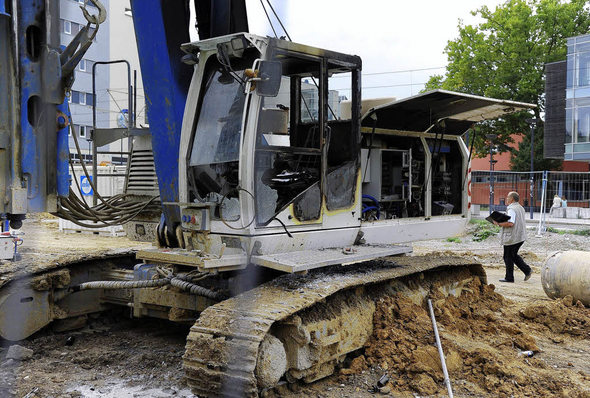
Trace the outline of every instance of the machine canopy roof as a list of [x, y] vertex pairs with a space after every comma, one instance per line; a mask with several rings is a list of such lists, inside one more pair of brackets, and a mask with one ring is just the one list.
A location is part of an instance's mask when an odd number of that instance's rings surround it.
[[[364, 114], [361, 122], [364, 127], [403, 131], [426, 132], [435, 124], [440, 121], [444, 121], [445, 134], [462, 135], [473, 123], [497, 118], [504, 115], [528, 109], [534, 109], [536, 105], [531, 104], [485, 97], [443, 90], [434, 90], [397, 101], [375, 107]], [[377, 118], [376, 123], [371, 116], [373, 113]]]

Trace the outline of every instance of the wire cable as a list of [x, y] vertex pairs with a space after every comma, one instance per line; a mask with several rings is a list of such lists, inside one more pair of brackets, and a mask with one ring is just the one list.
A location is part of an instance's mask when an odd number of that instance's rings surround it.
[[263, 0], [260, 0], [260, 2], [263, 8], [265, 15], [266, 13], [267, 20], [268, 20], [272, 30], [275, 36], [275, 38], [278, 38], [278, 36], [275, 29], [273, 25], [270, 17], [268, 13], [264, 4]]
[[[77, 225], [88, 228], [101, 228], [107, 226], [121, 225], [132, 220], [143, 212], [155, 212], [162, 211], [158, 200], [159, 196], [154, 196], [142, 201], [134, 200], [128, 200], [137, 196], [129, 194], [121, 194], [115, 195], [107, 199], [98, 193], [96, 185], [92, 180], [85, 165], [82, 161], [81, 165], [85, 175], [91, 187], [101, 202], [98, 206], [91, 207], [83, 200], [78, 197], [71, 188], [67, 198], [60, 198], [60, 207], [58, 208], [57, 215], [62, 218], [72, 222]], [[72, 134], [79, 158], [82, 155], [78, 140], [74, 130], [72, 122], [70, 118], [70, 130]], [[77, 189], [81, 197], [84, 197], [78, 180], [74, 178]], [[70, 167], [74, 176], [76, 175], [73, 165], [73, 161], [70, 157]]]
[[[270, 1], [271, 0], [267, 0], [267, 2], [273, 13], [281, 26], [281, 27], [289, 40], [290, 41], [292, 42], [292, 40], [290, 36], [282, 22], [278, 15], [274, 9]], [[276, 36], [276, 31], [275, 34]]]

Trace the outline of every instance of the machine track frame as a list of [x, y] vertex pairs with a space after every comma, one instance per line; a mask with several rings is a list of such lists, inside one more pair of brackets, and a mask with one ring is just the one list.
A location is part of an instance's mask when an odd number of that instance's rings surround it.
[[[372, 333], [374, 301], [383, 295], [405, 290], [417, 304], [422, 303], [432, 288], [442, 288], [446, 294], [459, 295], [463, 286], [476, 277], [487, 283], [484, 268], [474, 260], [456, 257], [417, 257], [389, 257], [348, 266], [336, 266], [303, 275], [286, 275], [205, 309], [189, 332], [183, 361], [188, 383], [196, 394], [204, 396], [256, 397], [261, 391], [273, 387], [281, 378], [293, 382], [299, 379], [308, 382], [330, 375], [347, 354], [362, 347]], [[344, 303], [344, 310], [333, 309], [335, 300]], [[289, 370], [282, 376], [282, 367]], [[280, 349], [281, 344], [285, 350], [284, 354]]]

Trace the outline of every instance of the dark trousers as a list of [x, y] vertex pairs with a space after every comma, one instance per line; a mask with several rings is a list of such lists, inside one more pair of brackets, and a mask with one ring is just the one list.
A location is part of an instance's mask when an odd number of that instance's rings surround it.
[[521, 242], [516, 244], [510, 245], [504, 245], [504, 253], [503, 258], [506, 266], [506, 270], [505, 279], [509, 281], [514, 281], [514, 263], [527, 276], [531, 271], [531, 269], [518, 254], [520, 248], [524, 242]]

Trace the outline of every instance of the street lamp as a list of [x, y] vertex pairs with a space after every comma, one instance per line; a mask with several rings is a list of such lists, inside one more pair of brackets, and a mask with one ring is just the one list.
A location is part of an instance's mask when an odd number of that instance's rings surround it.
[[531, 143], [530, 154], [530, 219], [533, 220], [534, 204], [533, 198], [534, 194], [534, 134], [536, 125], [541, 119], [534, 118], [530, 118], [525, 121], [530, 124], [530, 128], [531, 128], [530, 132], [531, 136], [530, 139]]
[[490, 182], [489, 205], [489, 210], [490, 216], [493, 211], [494, 197], [494, 190], [493, 171], [493, 167], [494, 163], [493, 158], [493, 144], [497, 137], [497, 134], [486, 134], [486, 138], [487, 138], [489, 142], [490, 162]]

